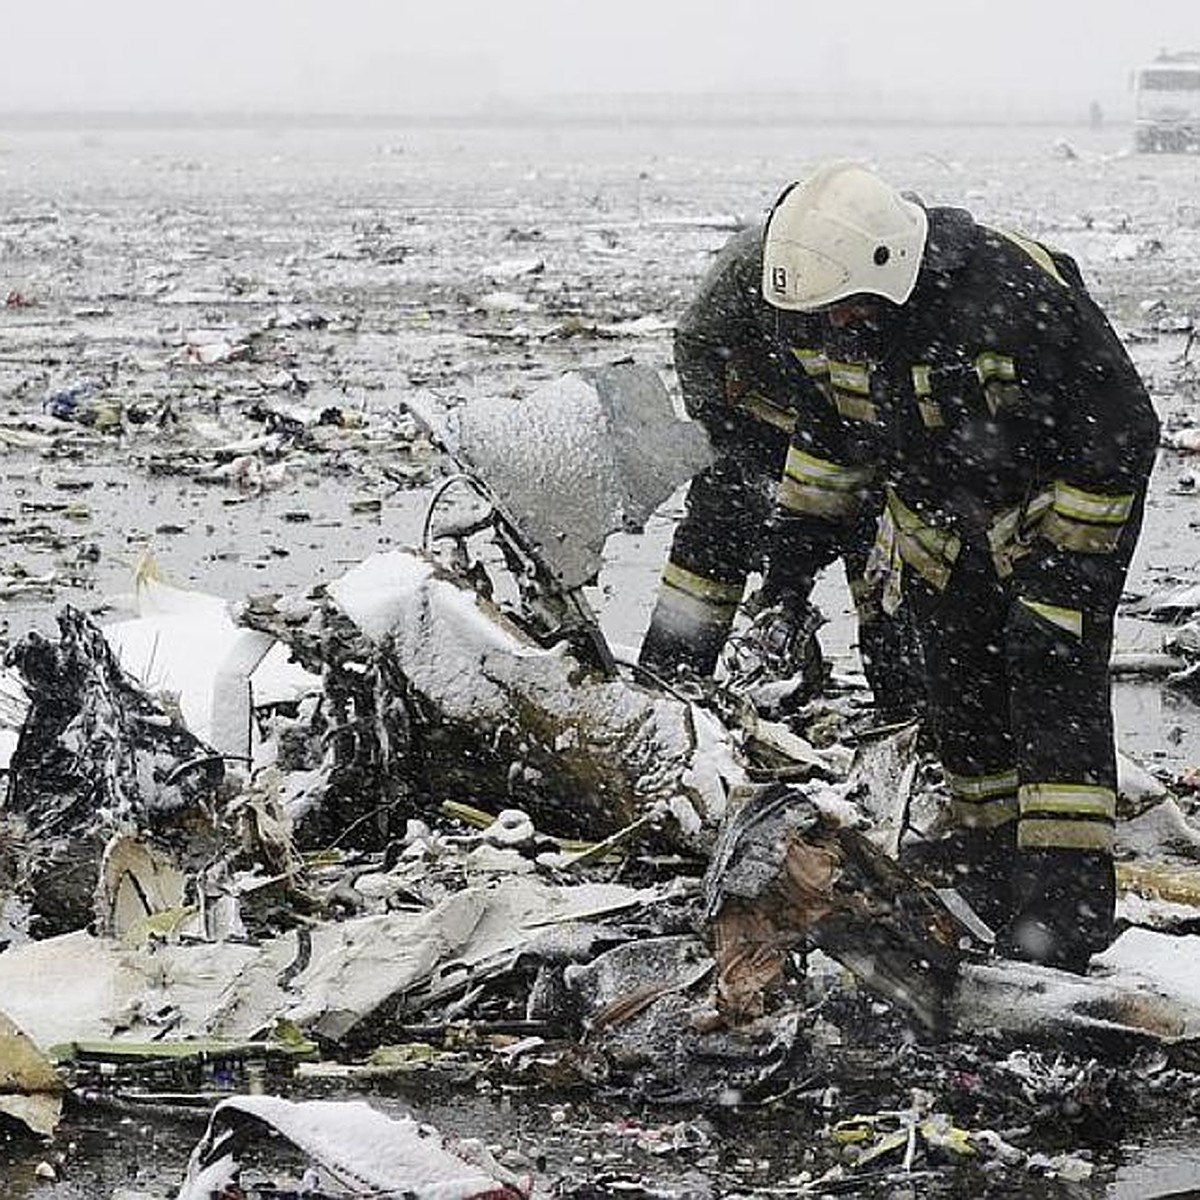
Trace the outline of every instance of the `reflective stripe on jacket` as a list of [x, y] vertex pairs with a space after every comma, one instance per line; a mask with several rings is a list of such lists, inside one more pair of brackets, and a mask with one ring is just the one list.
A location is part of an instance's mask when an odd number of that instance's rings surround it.
[[865, 494], [873, 482], [874, 472], [870, 467], [848, 466], [820, 458], [801, 449], [793, 444], [788, 451], [778, 495], [779, 505], [788, 515], [811, 516], [837, 521], [853, 519], [857, 515]]
[[960, 209], [929, 209], [930, 236], [917, 287], [904, 306], [889, 306], [855, 324], [834, 327], [826, 314], [777, 311], [775, 336], [796, 377], [797, 418], [787, 480], [779, 492], [785, 515], [803, 519], [783, 522], [771, 558], [772, 584], [785, 589], [791, 560], [800, 574], [811, 566], [807, 547], [823, 535], [818, 523], [843, 519], [854, 489], [818, 472], [813, 464], [836, 464], [857, 472], [873, 465], [877, 482], [890, 484], [891, 547], [882, 547], [878, 562], [892, 557], [939, 589], [945, 586], [963, 539], [986, 539], [998, 576], [1006, 580], [1023, 557], [1055, 564], [1053, 550], [1106, 555], [1127, 545], [1126, 531], [1145, 489], [1158, 441], [1158, 419], [1129, 356], [1090, 295], [1071, 259], [1023, 236], [987, 229]]

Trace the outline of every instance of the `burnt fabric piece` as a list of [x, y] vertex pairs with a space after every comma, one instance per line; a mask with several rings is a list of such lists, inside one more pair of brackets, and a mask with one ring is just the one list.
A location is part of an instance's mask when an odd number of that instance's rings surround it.
[[976, 948], [971, 934], [945, 906], [933, 889], [912, 876], [860, 834], [825, 817], [801, 790], [772, 784], [751, 794], [725, 821], [705, 877], [705, 918], [718, 969], [717, 1008], [732, 1022], [758, 1017], [781, 976], [790, 950], [807, 941], [839, 961], [873, 989], [908, 1012], [925, 1028], [938, 1033], [945, 1028], [947, 1002], [955, 987], [960, 964]]
[[931, 209], [929, 239], [916, 289], [903, 307], [879, 302], [868, 319], [838, 326], [824, 313], [779, 313], [777, 333], [814, 389], [800, 396], [767, 582], [780, 589], [808, 576], [813, 555], [829, 544], [829, 525], [851, 529], [872, 486], [887, 494], [874, 560], [885, 565], [884, 597], [910, 607], [927, 671], [931, 716], [960, 824], [993, 831], [1016, 821], [1010, 948], [1053, 964], [1078, 966], [1110, 937], [1112, 918], [1111, 860], [1116, 778], [1108, 669], [1113, 617], [1141, 520], [1141, 510], [1158, 440], [1158, 422], [1149, 397], [1119, 339], [1089, 296], [1072, 259], [1019, 235], [984, 228], [962, 209]]
[[[751, 572], [760, 571], [796, 414], [796, 377], [774, 337], [774, 312], [760, 296], [761, 226], [737, 234], [724, 248], [677, 327], [674, 346], [677, 373], [687, 412], [705, 428], [718, 459], [691, 482], [663, 575], [659, 595], [640, 653], [641, 664], [668, 680], [682, 667], [703, 677], [713, 674]], [[786, 595], [800, 619], [817, 573], [840, 556], [855, 600], [865, 672], [878, 706], [889, 716], [910, 715], [920, 706], [922, 694], [916, 645], [903, 613], [886, 613], [864, 577], [882, 494], [877, 492], [858, 522], [847, 532], [828, 527], [826, 540], [812, 556], [802, 579], [793, 573]]]
[[31, 702], [10, 766], [6, 811], [21, 823], [30, 876], [25, 882], [33, 903], [33, 934], [43, 936], [78, 928], [91, 920], [92, 895], [98, 876], [100, 853], [109, 836], [122, 829], [164, 827], [210, 811], [223, 775], [222, 759], [136, 685], [121, 669], [99, 628], [77, 609], [67, 606], [58, 615], [60, 638], [57, 644], [34, 632], [10, 649], [5, 663], [19, 669]]

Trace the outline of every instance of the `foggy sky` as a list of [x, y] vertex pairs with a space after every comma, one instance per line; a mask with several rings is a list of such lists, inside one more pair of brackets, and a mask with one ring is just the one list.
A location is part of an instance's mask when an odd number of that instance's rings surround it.
[[461, 109], [563, 94], [820, 91], [845, 95], [904, 95], [944, 99], [950, 109], [960, 97], [1015, 102], [1057, 96], [1120, 106], [1132, 67], [1164, 47], [1200, 49], [1200, 6], [1196, 0], [912, 0], [603, 0], [234, 0], [2, 0], [0, 30], [0, 111], [138, 109], [219, 111], [241, 109], [323, 112], [393, 112]]

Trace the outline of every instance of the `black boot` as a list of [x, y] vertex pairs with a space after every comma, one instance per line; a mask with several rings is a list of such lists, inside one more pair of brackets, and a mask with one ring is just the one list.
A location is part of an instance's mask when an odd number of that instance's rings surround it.
[[1001, 941], [1001, 952], [1013, 957], [1082, 974], [1086, 973], [1090, 957], [1106, 948], [1112, 941], [1116, 890], [1112, 857], [1101, 852], [1057, 849], [1019, 850], [1013, 874], [1013, 918]]
[[962, 848], [957, 870], [957, 882], [953, 885], [985, 924], [994, 931], [1002, 929], [1011, 918], [1013, 909], [1012, 874], [1015, 845], [1016, 821], [1011, 821], [994, 828], [969, 828], [961, 831]]
[[983, 922], [994, 932], [1004, 928], [1012, 917], [1012, 877], [1016, 822], [1012, 821], [993, 829], [977, 828], [957, 828], [935, 843], [928, 843], [901, 854], [901, 863], [935, 886], [954, 888]]
[[691, 630], [688, 637], [675, 632], [657, 610], [641, 644], [637, 665], [668, 685], [680, 675], [711, 677], [727, 632], [724, 626]]

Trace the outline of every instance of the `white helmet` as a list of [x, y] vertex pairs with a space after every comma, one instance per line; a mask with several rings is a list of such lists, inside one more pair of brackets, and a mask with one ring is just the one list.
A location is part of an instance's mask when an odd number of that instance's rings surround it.
[[873, 294], [903, 305], [915, 286], [928, 231], [928, 218], [921, 205], [905, 198], [861, 165], [839, 162], [822, 165], [805, 180], [788, 188], [775, 204], [766, 225], [763, 249], [762, 293], [768, 304], [791, 311], [813, 311], [855, 294]]

